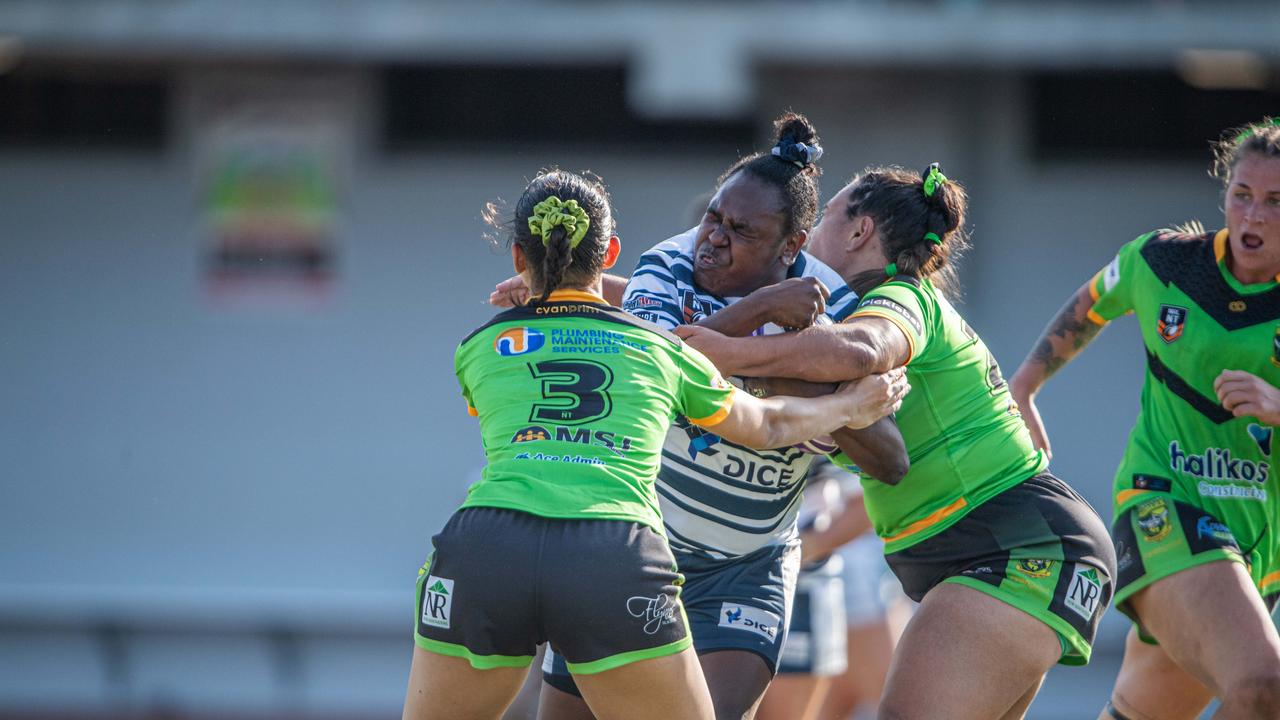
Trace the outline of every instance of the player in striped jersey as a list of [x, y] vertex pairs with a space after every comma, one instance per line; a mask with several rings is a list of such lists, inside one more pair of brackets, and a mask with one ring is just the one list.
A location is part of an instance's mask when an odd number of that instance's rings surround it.
[[1215, 718], [1280, 718], [1280, 638], [1268, 613], [1280, 597], [1280, 483], [1276, 478], [1272, 441], [1274, 426], [1280, 423], [1280, 239], [1280, 126], [1268, 121], [1228, 132], [1217, 146], [1216, 175], [1224, 181], [1226, 228], [1216, 232], [1163, 230], [1144, 234], [1121, 248], [1114, 260], [1080, 288], [1054, 319], [1010, 382], [1037, 444], [1047, 450], [1050, 445], [1033, 400], [1044, 381], [1081, 351], [1108, 322], [1130, 312], [1138, 318], [1147, 361], [1140, 411], [1114, 482], [1115, 505], [1112, 532], [1118, 558], [1117, 607], [1134, 620], [1110, 704], [1102, 718], [1196, 718], [1215, 695], [1223, 702]]
[[904, 591], [921, 605], [900, 639], [879, 712], [889, 718], [1013, 719], [1022, 717], [1052, 664], [1085, 664], [1115, 576], [1115, 557], [1102, 520], [1075, 491], [1047, 471], [1047, 458], [1034, 448], [991, 353], [934, 283], [953, 279], [952, 253], [964, 246], [965, 192], [934, 165], [920, 175], [897, 168], [872, 168], [859, 175], [833, 198], [814, 233], [813, 250], [863, 295], [858, 308], [843, 324], [760, 338], [729, 338], [701, 328], [681, 327], [676, 331], [731, 373], [765, 375], [797, 371], [807, 380], [832, 382], [904, 365], [914, 388], [895, 417], [912, 463], [901, 483], [889, 483], [865, 466], [862, 478], [866, 508]]
[[[796, 517], [805, 474], [813, 454], [795, 447], [759, 451], [725, 441], [680, 417], [667, 435], [657, 484], [666, 532], [686, 581], [682, 598], [718, 717], [750, 717], [776, 670], [800, 563]], [[817, 211], [817, 133], [804, 117], [790, 113], [777, 121], [778, 144], [772, 152], [748, 156], [727, 170], [699, 226], [645, 252], [625, 289], [625, 309], [666, 329], [691, 323], [712, 327], [735, 336], [806, 326], [827, 315], [842, 320], [857, 301], [835, 272], [802, 250]], [[590, 717], [560, 659], [548, 652], [542, 701], [545, 718]], [[886, 476], [905, 471], [905, 453], [891, 419], [854, 433], [868, 448], [858, 458]], [[831, 392], [831, 387], [796, 388], [790, 394]], [[498, 296], [512, 289], [499, 287]]]

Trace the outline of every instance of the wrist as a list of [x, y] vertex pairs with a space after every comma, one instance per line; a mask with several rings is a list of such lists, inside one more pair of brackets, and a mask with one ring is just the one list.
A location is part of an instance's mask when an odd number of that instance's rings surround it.
[[1036, 378], [1030, 377], [1030, 373], [1025, 371], [1026, 365], [1022, 365], [1008, 381], [1010, 393], [1016, 398], [1029, 399], [1034, 399], [1037, 395], [1043, 384], [1043, 378]]

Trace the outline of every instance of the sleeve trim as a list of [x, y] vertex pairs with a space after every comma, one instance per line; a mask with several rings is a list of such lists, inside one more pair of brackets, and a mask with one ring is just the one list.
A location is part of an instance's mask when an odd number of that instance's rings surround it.
[[1104, 318], [1091, 308], [1087, 311], [1087, 316], [1089, 320], [1100, 326], [1105, 326], [1108, 322], [1108, 320]]
[[915, 340], [905, 321], [886, 313], [871, 309], [859, 309], [844, 321], [849, 322], [858, 317], [876, 317], [885, 319], [891, 322], [898, 327], [905, 337], [908, 343], [909, 349], [908, 357], [904, 365], [909, 364], [916, 354], [916, 345]]
[[694, 418], [686, 416], [689, 421], [694, 424], [704, 428], [709, 428], [719, 424], [727, 418], [732, 408], [735, 396], [738, 391], [735, 388], [734, 392], [730, 393], [726, 398], [723, 405], [712, 414], [702, 418]]
[[468, 403], [467, 409], [468, 415], [474, 417], [478, 417], [478, 411]]

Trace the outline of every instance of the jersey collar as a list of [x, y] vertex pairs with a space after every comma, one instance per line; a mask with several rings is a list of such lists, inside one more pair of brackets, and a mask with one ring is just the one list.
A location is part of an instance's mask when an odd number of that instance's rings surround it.
[[600, 304], [608, 304], [604, 298], [589, 292], [578, 290], [555, 290], [549, 296], [547, 302], [562, 302], [569, 301], [584, 302]]

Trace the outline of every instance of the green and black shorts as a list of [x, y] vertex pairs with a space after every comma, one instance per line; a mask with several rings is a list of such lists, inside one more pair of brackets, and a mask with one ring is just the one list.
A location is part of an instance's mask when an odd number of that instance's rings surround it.
[[885, 557], [907, 595], [918, 602], [938, 583], [953, 582], [984, 592], [1044, 622], [1058, 634], [1064, 651], [1059, 662], [1070, 666], [1087, 664], [1100, 618], [1111, 597], [1116, 564], [1113, 548], [1104, 523], [1090, 505], [1064, 482], [1045, 471], [980, 504], [957, 523], [938, 534]]
[[593, 674], [641, 660], [675, 654], [692, 645], [680, 596], [681, 579], [665, 537], [644, 524], [622, 520], [551, 519], [509, 509], [474, 507], [457, 511], [433, 541], [434, 551], [418, 574], [415, 639], [418, 648], [465, 659], [477, 669], [529, 666], [540, 642], [550, 642], [574, 674]]
[[[1136, 593], [1157, 581], [1197, 565], [1224, 560], [1243, 564], [1256, 579], [1271, 576], [1274, 568], [1251, 567], [1231, 528], [1203, 508], [1175, 499], [1168, 493], [1149, 491], [1141, 494], [1141, 499], [1119, 510], [1112, 528], [1118, 567], [1116, 599], [1117, 608], [1134, 620], [1141, 640], [1154, 644], [1155, 640], [1145, 629], [1128, 601]], [[1273, 592], [1262, 596], [1268, 611], [1274, 611], [1280, 594]]]

